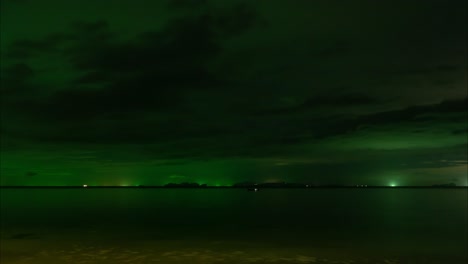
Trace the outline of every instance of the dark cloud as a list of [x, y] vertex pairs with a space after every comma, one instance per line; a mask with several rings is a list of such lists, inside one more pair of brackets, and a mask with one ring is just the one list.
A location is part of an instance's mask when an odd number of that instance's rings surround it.
[[361, 105], [376, 104], [380, 102], [380, 99], [373, 98], [367, 95], [361, 94], [346, 94], [334, 97], [329, 95], [322, 96], [318, 96], [313, 98], [307, 99], [301, 107], [305, 108], [328, 105], [329, 106], [340, 106], [357, 105]]
[[31, 0], [1, 0], [0, 3], [0, 4], [7, 3], [26, 3], [30, 1]]
[[[467, 120], [466, 111], [468, 104], [468, 98], [460, 100], [455, 100], [445, 101], [437, 104], [427, 105], [413, 106], [403, 109], [395, 110], [360, 116], [355, 118], [342, 120], [329, 126], [325, 129], [317, 134], [318, 138], [323, 138], [351, 132], [372, 127], [386, 126], [391, 125], [397, 127], [400, 125], [409, 123], [412, 127], [419, 128], [412, 131], [416, 133], [422, 133], [435, 128], [434, 125], [446, 122], [459, 122], [460, 127], [467, 127], [466, 120]], [[426, 130], [420, 128], [428, 123], [431, 124]]]
[[468, 104], [468, 98], [464, 98], [466, 99], [444, 101], [438, 104], [428, 105], [412, 106], [404, 109], [374, 114], [372, 115], [361, 117], [360, 121], [364, 123], [375, 124], [392, 123], [396, 123], [410, 121], [428, 121], [435, 120], [438, 116], [430, 116], [432, 115], [453, 113], [457, 113], [461, 115], [456, 116], [454, 121], [463, 121], [466, 117], [465, 115]]
[[[123, 122], [110, 116], [98, 118], [94, 121], [66, 123], [56, 127], [52, 130], [48, 129], [41, 131], [36, 129], [33, 133], [16, 131], [15, 135], [51, 142], [97, 144], [147, 144], [145, 152], [148, 156], [170, 159], [188, 158], [255, 157], [285, 155], [287, 149], [307, 143], [317, 143], [317, 141], [344, 135], [353, 141], [354, 134], [363, 131], [391, 130], [387, 133], [396, 133], [408, 131], [408, 133], [429, 134], [438, 129], [446, 129], [448, 135], [455, 132], [446, 127], [440, 125], [449, 122], [459, 122], [459, 131], [466, 130], [466, 113], [464, 109], [465, 100], [444, 102], [433, 105], [417, 106], [406, 109], [386, 112], [352, 118], [342, 117], [312, 120], [306, 117], [302, 118], [292, 115], [285, 119], [277, 119], [272, 122], [268, 118], [260, 117], [252, 119], [252, 123], [238, 120], [230, 127], [222, 123], [213, 123], [208, 119], [192, 115], [188, 119], [186, 115], [174, 115], [167, 119], [152, 119], [148, 120], [136, 119], [132, 122], [128, 120]], [[100, 100], [100, 96], [95, 96], [86, 97]], [[90, 109], [89, 116], [95, 113], [95, 109]], [[67, 110], [67, 115], [62, 118], [71, 115], [71, 110]], [[440, 115], [442, 112], [449, 115]], [[82, 114], [84, 110], [77, 111]]]
[[38, 173], [36, 172], [28, 171], [30, 172], [26, 172], [25, 176], [29, 177], [33, 177], [38, 175]]
[[[218, 89], [224, 83], [211, 73], [207, 67], [207, 62], [221, 51], [221, 37], [231, 36], [253, 26], [252, 15], [245, 7], [236, 7], [225, 16], [202, 15], [196, 17], [175, 20], [166, 28], [161, 31], [142, 33], [139, 38], [129, 41], [117, 41], [106, 22], [100, 21], [92, 23], [78, 22], [73, 24], [73, 34], [52, 35], [41, 41], [16, 41], [9, 49], [9, 53], [34, 55], [38, 53], [46, 54], [55, 51], [55, 46], [67, 44], [62, 50], [65, 58], [69, 58], [73, 67], [83, 74], [70, 83], [68, 88], [62, 89], [43, 101], [32, 100], [16, 103], [25, 106], [22, 110], [29, 110], [40, 116], [54, 120], [69, 121], [91, 119], [99, 117], [107, 117], [123, 113], [147, 111], [157, 111], [170, 107], [174, 108], [180, 104], [182, 92], [200, 89]], [[21, 67], [17, 65], [4, 71], [7, 79], [13, 79], [7, 87], [17, 86], [14, 81], [18, 74], [26, 72], [26, 65]], [[88, 88], [94, 85], [93, 89]]]
[[[403, 66], [398, 69], [392, 69], [380, 73], [387, 75], [392, 75], [396, 78], [415, 77], [439, 76], [449, 74], [456, 74], [465, 71], [466, 66], [462, 65], [463, 62], [455, 62], [451, 65], [444, 64], [446, 65], [439, 65], [428, 67], [421, 68], [421, 65], [415, 66]], [[438, 84], [447, 84], [447, 81], [437, 80], [433, 80]]]
[[[460, 160], [466, 160], [466, 95], [466, 41], [466, 1], [445, 1], [431, 0], [416, 4], [402, 1], [361, 1], [357, 3], [340, 3], [338, 7], [322, 1], [302, 1], [291, 4], [270, 2], [173, 0], [160, 3], [122, 3], [119, 13], [108, 8], [109, 2], [84, 2], [71, 11], [50, 3], [58, 11], [36, 10], [37, 3], [30, 1], [20, 5], [8, 5], [8, 13], [2, 9], [2, 30], [8, 37], [0, 39], [2, 60], [0, 67], [2, 153], [21, 164], [26, 160], [42, 168], [41, 177], [54, 166], [34, 161], [43, 157], [58, 160], [69, 167], [84, 166], [100, 168], [117, 164], [137, 168], [189, 166], [191, 162], [211, 162], [218, 159], [242, 160], [247, 163], [267, 163], [274, 169], [301, 164], [287, 173], [301, 175], [328, 172], [339, 175], [372, 175], [380, 171], [434, 169], [457, 167]], [[80, 159], [66, 153], [75, 148], [88, 148], [97, 153], [92, 158]], [[65, 158], [53, 158], [65, 154]]]
[[28, 65], [23, 63], [14, 64], [3, 69], [0, 74], [1, 75], [0, 82], [0, 91], [4, 97], [14, 96], [23, 94], [26, 92], [30, 92], [33, 88], [31, 84], [31, 79], [34, 77], [35, 73], [32, 68]]
[[[300, 120], [290, 125], [300, 131], [308, 131], [308, 136], [316, 138], [325, 138], [360, 130], [370, 127], [375, 127], [392, 125], [397, 126], [407, 123], [411, 123], [414, 128], [413, 133], [422, 133], [435, 128], [433, 126], [442, 122], [459, 122], [459, 126], [463, 127], [466, 126], [466, 111], [468, 104], [468, 98], [460, 100], [451, 100], [442, 102], [437, 104], [412, 106], [402, 109], [381, 112], [365, 115], [340, 115], [333, 117]], [[259, 112], [260, 116], [268, 116], [281, 115], [298, 120], [294, 116], [301, 115], [312, 109], [320, 108], [326, 106], [344, 108], [348, 106], [353, 106], [382, 103], [383, 102], [366, 96], [354, 95], [346, 95], [339, 97], [318, 97], [306, 100], [304, 104], [290, 108], [278, 109]], [[451, 132], [455, 134], [463, 133], [466, 129], [462, 128]], [[297, 141], [309, 140], [309, 137], [296, 137]], [[432, 123], [427, 129], [421, 128], [421, 125]]]
[[452, 133], [456, 135], [461, 134], [466, 134], [468, 133], [468, 129], [456, 129], [458, 130], [453, 130]]
[[20, 81], [32, 77], [34, 73], [32, 69], [26, 64], [22, 63], [20, 64], [15, 64], [4, 69], [3, 74], [8, 78], [16, 81]]
[[169, 7], [174, 8], [194, 8], [206, 5], [208, 2], [208, 0], [168, 0], [168, 3]]
[[30, 59], [34, 57], [54, 53], [60, 52], [60, 45], [68, 41], [72, 40], [72, 36], [68, 34], [62, 33], [53, 33], [48, 35], [42, 39], [38, 40], [27, 39], [17, 40], [8, 45], [8, 49], [5, 53], [5, 57], [8, 59], [19, 60], [25, 60]]
[[262, 110], [254, 109], [253, 114], [261, 116], [262, 115], [285, 115], [298, 114], [303, 113], [309, 111], [313, 111], [334, 108], [342, 108], [355, 107], [370, 106], [375, 105], [386, 102], [388, 100], [376, 98], [364, 94], [350, 93], [343, 93], [345, 94], [325, 95], [321, 95], [319, 94], [309, 98], [304, 99], [303, 101], [292, 105], [267, 109], [260, 109]]

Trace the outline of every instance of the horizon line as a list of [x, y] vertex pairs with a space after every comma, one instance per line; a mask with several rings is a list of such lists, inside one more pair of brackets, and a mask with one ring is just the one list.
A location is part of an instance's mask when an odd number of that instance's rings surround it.
[[0, 189], [61, 189], [59, 188], [68, 189], [114, 189], [118, 188], [125, 189], [174, 189], [224, 189], [228, 188], [235, 189], [258, 188], [267, 189], [312, 189], [325, 188], [329, 189], [334, 188], [338, 189], [341, 188], [353, 188], [357, 189], [374, 188], [386, 188], [390, 189], [413, 188], [420, 188], [439, 189], [443, 188], [448, 189], [468, 188], [466, 185], [454, 186], [421, 185], [388, 186], [382, 185], [353, 186], [349, 185], [338, 186], [328, 185], [291, 186], [263, 186], [259, 185], [239, 186], [175, 186], [153, 185], [133, 186], [105, 185], [107, 186], [93, 185], [65, 185], [61, 186], [53, 185], [40, 185], [36, 186], [20, 185], [0, 185]]

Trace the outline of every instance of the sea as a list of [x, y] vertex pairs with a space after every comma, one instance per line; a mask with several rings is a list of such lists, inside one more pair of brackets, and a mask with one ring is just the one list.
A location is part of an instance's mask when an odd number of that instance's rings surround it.
[[122, 263], [142, 264], [151, 263], [237, 263], [335, 263], [349, 264], [370, 263], [395, 264], [399, 263], [432, 264], [468, 264], [468, 189], [375, 189], [367, 188], [345, 189], [262, 189], [256, 193], [241, 189], [81, 189], [0, 189], [0, 263], [5, 264]]

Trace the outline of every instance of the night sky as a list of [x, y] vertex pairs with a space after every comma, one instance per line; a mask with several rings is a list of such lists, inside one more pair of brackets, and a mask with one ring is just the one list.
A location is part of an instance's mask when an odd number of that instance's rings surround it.
[[87, 0], [73, 1], [51, 0], [0, 0], [1, 104], [1, 185], [112, 185], [163, 184], [171, 182], [193, 182], [222, 185], [246, 181], [266, 182], [281, 181], [318, 184], [423, 185], [450, 183], [467, 186], [467, 97], [467, 2], [463, 0], [430, 0], [420, 1], [394, 0], [234, 1], [185, 0], [147, 1]]

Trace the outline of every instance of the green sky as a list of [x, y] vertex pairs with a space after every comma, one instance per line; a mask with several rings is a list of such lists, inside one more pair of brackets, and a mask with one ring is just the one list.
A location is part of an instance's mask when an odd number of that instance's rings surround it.
[[116, 1], [0, 0], [0, 70], [1, 112], [0, 185], [63, 185], [88, 184], [124, 185], [193, 182], [224, 185], [242, 181], [293, 181], [323, 184], [435, 184], [452, 182], [467, 186], [468, 115], [467, 110], [467, 2], [462, 0], [393, 1], [231, 1], [190, 0], [142, 1]]

